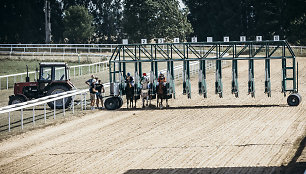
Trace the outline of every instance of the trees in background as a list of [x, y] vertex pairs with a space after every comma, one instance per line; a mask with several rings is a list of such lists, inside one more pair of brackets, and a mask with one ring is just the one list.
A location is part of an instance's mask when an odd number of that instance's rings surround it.
[[63, 34], [65, 38], [68, 38], [70, 43], [88, 43], [90, 38], [92, 38], [92, 37], [94, 33], [94, 27], [92, 26], [93, 20], [93, 16], [89, 14], [87, 9], [85, 7], [78, 5], [75, 6], [72, 6], [68, 8], [69, 9], [65, 11], [64, 19], [63, 24], [64, 22], [64, 32]]
[[40, 42], [44, 40], [45, 33], [44, 24], [44, 13], [43, 11], [44, 1], [38, 0], [33, 0], [29, 1], [25, 0], [12, 1], [8, 0], [6, 1], [2, 0], [4, 1], [0, 1], [0, 43], [23, 43], [36, 42]]
[[[161, 37], [171, 39], [178, 36], [182, 39], [186, 37], [197, 36], [199, 41], [204, 41], [207, 36], [212, 36], [216, 40], [222, 40], [222, 36], [229, 36], [231, 40], [239, 40], [239, 36], [246, 35], [248, 40], [253, 40], [256, 35], [262, 35], [264, 39], [272, 39], [273, 34], [280, 35], [281, 39], [287, 39], [290, 43], [298, 45], [306, 45], [306, 0], [205, 0], [182, 0], [186, 5], [187, 9], [180, 9], [178, 6], [178, 0], [49, 0], [51, 7], [51, 27], [52, 41], [55, 43], [63, 43], [65, 30], [64, 23], [65, 10], [68, 10], [72, 6], [80, 5], [85, 7], [93, 17], [93, 24], [95, 28], [95, 35], [90, 41], [96, 43], [121, 43], [121, 39], [128, 38], [134, 42], [138, 42], [142, 38], [148, 39]], [[7, 0], [5, 1], [0, 1], [0, 43], [43, 43], [45, 39], [44, 0], [17, 0], [11, 1]]]
[[178, 37], [183, 39], [192, 32], [192, 28], [191, 24], [187, 21], [187, 11], [179, 9], [178, 1], [174, 0], [124, 0], [123, 25], [123, 30], [125, 35], [130, 41], [136, 43], [140, 43], [141, 38], [145, 38], [150, 40], [154, 38], [164, 38], [169, 40]]
[[212, 36], [217, 40], [222, 40], [222, 36], [230, 36], [230, 39], [235, 40], [239, 40], [239, 36], [246, 35], [248, 40], [253, 40], [256, 35], [262, 35], [264, 39], [272, 39], [274, 35], [280, 35], [281, 39], [286, 39], [293, 44], [302, 45], [306, 45], [306, 32], [301, 28], [305, 28], [306, 2], [305, 0], [242, 0], [238, 1], [232, 0], [183, 0], [190, 11], [188, 18], [191, 22], [195, 32], [193, 34], [203, 39], [208, 36]]

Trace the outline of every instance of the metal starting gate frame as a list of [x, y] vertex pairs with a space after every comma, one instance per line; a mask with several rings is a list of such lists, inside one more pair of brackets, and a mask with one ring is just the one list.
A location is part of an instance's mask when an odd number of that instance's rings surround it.
[[[282, 82], [281, 91], [285, 96], [288, 91], [290, 94], [287, 100], [289, 106], [297, 106], [301, 101], [301, 97], [298, 93], [298, 78], [297, 65], [294, 53], [287, 41], [282, 40], [278, 41], [252, 41], [210, 42], [182, 43], [142, 44], [123, 44], [116, 47], [109, 61], [109, 77], [111, 86], [110, 91], [111, 97], [106, 100], [106, 104], [112, 106], [111, 109], [119, 109], [122, 105], [122, 100], [120, 96], [124, 95], [124, 90], [127, 67], [127, 63], [134, 63], [135, 81], [135, 91], [137, 96], [140, 92], [139, 79], [142, 75], [142, 63], [149, 62], [151, 66], [150, 77], [155, 79], [150, 81], [155, 83], [158, 76], [158, 63], [163, 62], [167, 62], [167, 79], [171, 80], [167, 82], [174, 84], [173, 80], [174, 74], [174, 62], [183, 62], [183, 93], [187, 95], [189, 99], [191, 97], [190, 80], [190, 72], [189, 65], [190, 61], [199, 61], [199, 80], [198, 85], [200, 94], [207, 98], [206, 74], [206, 65], [207, 61], [211, 61], [215, 62], [215, 92], [221, 99], [223, 96], [222, 73], [222, 60], [232, 60], [232, 87], [231, 92], [237, 97], [239, 97], [238, 78], [238, 60], [247, 60], [249, 65], [248, 70], [248, 94], [255, 98], [254, 65], [255, 60], [265, 60], [265, 93], [271, 98], [271, 92], [270, 67], [272, 59], [280, 59], [282, 62]], [[168, 95], [175, 94], [174, 90], [168, 90]], [[155, 96], [155, 93], [150, 94]]]

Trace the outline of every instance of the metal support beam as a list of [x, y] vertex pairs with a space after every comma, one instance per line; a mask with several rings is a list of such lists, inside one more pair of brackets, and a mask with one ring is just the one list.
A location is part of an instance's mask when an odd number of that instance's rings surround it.
[[207, 98], [207, 92], [206, 77], [206, 64], [205, 60], [201, 60], [200, 62], [199, 60], [199, 80], [198, 84], [199, 90], [199, 94], [202, 95], [203, 93], [203, 97], [206, 98]]
[[[222, 75], [222, 60], [216, 60], [216, 73], [215, 71], [216, 75], [215, 88], [215, 94], [218, 94], [221, 99], [223, 96], [223, 92]], [[221, 46], [219, 45], [216, 49], [218, 54], [216, 55], [217, 59], [220, 57], [220, 52]]]
[[235, 46], [233, 55], [232, 66], [232, 91], [231, 89], [232, 94], [234, 94], [237, 99], [239, 96], [238, 80], [238, 62], [239, 61], [235, 60], [236, 50], [236, 46]]
[[[252, 97], [255, 97], [255, 89], [254, 74], [254, 60], [252, 59], [247, 60], [249, 61], [249, 66], [248, 70], [249, 74], [248, 87], [248, 94], [251, 94]], [[252, 50], [250, 47], [249, 52], [249, 56], [250, 54], [249, 58], [253, 57], [250, 55], [253, 55]], [[251, 48], [251, 45], [250, 46]]]

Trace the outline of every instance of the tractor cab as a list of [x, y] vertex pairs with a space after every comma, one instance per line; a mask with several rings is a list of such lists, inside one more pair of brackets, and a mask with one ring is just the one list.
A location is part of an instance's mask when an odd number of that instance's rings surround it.
[[68, 80], [68, 68], [66, 63], [51, 63], [47, 62], [49, 63], [40, 63], [40, 70], [39, 77], [38, 81], [44, 83], [49, 83], [53, 81], [64, 81]]
[[[39, 98], [44, 96], [51, 95], [71, 90], [76, 87], [69, 81], [68, 67], [66, 63], [62, 62], [44, 62], [39, 64], [40, 65], [39, 70], [39, 77], [36, 82], [30, 82], [29, 76], [26, 77], [26, 82], [19, 83], [15, 83], [14, 88], [14, 95], [10, 96], [9, 104], [14, 104], [26, 101], [32, 99]], [[63, 102], [56, 102], [56, 108], [63, 108]], [[68, 98], [66, 104], [67, 106], [72, 99]], [[47, 103], [53, 109], [53, 103]]]
[[47, 62], [43, 63], [40, 63], [39, 77], [37, 83], [38, 81], [39, 89], [43, 92], [48, 92], [44, 90], [47, 86], [49, 86], [55, 83], [64, 83], [68, 81], [68, 67], [66, 63], [58, 62], [53, 63]]

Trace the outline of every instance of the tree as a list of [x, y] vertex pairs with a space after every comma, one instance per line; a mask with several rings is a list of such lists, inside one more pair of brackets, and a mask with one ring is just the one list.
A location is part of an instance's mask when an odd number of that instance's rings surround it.
[[213, 36], [215, 40], [222, 40], [222, 37], [226, 35], [235, 40], [239, 40], [239, 35], [246, 35], [248, 40], [254, 40], [256, 35], [262, 35], [264, 39], [272, 39], [275, 34], [280, 35], [282, 39], [288, 39], [291, 43], [298, 44], [306, 43], [305, 42], [306, 35], [304, 30], [306, 23], [305, 19], [306, 13], [306, 0], [242, 0], [238, 1], [234, 0], [217, 0], [213, 1], [207, 0], [183, 0], [190, 11], [188, 17], [194, 29], [193, 35], [197, 35], [199, 37], [204, 39], [208, 36]]
[[14, 1], [0, 1], [0, 42], [3, 43], [42, 43], [44, 40], [44, 14], [43, 9], [44, 5], [44, 1], [38, 0], [27, 1], [25, 0], [16, 0]]
[[124, 33], [128, 39], [132, 42], [139, 43], [142, 38], [152, 39], [155, 38], [165, 38], [169, 40], [175, 38], [173, 37], [178, 37], [182, 40], [193, 31], [191, 25], [187, 19], [187, 15], [188, 11], [179, 9], [179, 5], [177, 0], [124, 0], [123, 23], [123, 29]]
[[240, 2], [235, 0], [217, 0], [213, 1], [207, 0], [183, 0], [188, 8], [189, 6], [190, 12], [188, 18], [191, 22], [195, 32], [192, 34], [199, 37], [204, 40], [209, 36], [214, 37], [214, 40], [223, 40], [223, 36], [228, 36], [232, 39], [239, 38], [239, 35], [243, 33], [243, 27], [241, 18], [242, 8]]
[[93, 19], [92, 15], [89, 14], [87, 9], [86, 8], [82, 6], [76, 5], [77, 6], [72, 6], [67, 10], [65, 11], [64, 24], [65, 29], [64, 33], [64, 37], [68, 38], [70, 43], [84, 43], [89, 42], [90, 38], [93, 36], [94, 32], [94, 28], [92, 25]]

